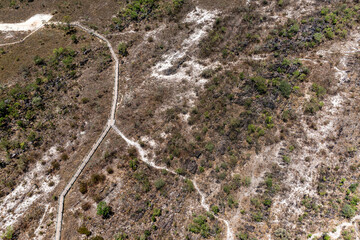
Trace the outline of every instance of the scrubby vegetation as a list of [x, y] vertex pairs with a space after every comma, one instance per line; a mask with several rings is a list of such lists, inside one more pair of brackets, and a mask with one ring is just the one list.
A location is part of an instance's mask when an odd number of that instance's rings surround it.
[[151, 19], [161, 18], [167, 15], [171, 16], [177, 13], [181, 8], [184, 3], [184, 0], [134, 0], [125, 5], [118, 13], [116, 18], [113, 19], [114, 25], [113, 23], [112, 28], [120, 31], [124, 29], [134, 22], [139, 22]]
[[[98, 60], [104, 71], [110, 64], [104, 62], [103, 57], [106, 51], [100, 48], [98, 52], [92, 52], [84, 46], [87, 42], [83, 39], [76, 50], [66, 47], [61, 47], [55, 48], [50, 56], [44, 57], [35, 56], [32, 63], [22, 67], [21, 72], [18, 78], [23, 80], [11, 85], [2, 85], [0, 89], [0, 145], [3, 153], [0, 163], [0, 175], [2, 176], [0, 196], [4, 196], [17, 185], [17, 178], [27, 171], [30, 165], [40, 160], [42, 156], [39, 152], [40, 149], [45, 148], [53, 139], [53, 134], [60, 129], [59, 123], [64, 119], [70, 120], [71, 124], [70, 128], [76, 130], [82, 125], [73, 121], [82, 117], [81, 110], [83, 101], [80, 101], [79, 93], [72, 98], [67, 98], [66, 93], [74, 93], [74, 88], [80, 87], [79, 80], [81, 77], [83, 69], [90, 60], [95, 64]], [[63, 150], [58, 159], [53, 159], [47, 173], [54, 172], [60, 170], [60, 165], [59, 161], [67, 161], [69, 157]], [[9, 53], [5, 53], [2, 57], [6, 58]]]

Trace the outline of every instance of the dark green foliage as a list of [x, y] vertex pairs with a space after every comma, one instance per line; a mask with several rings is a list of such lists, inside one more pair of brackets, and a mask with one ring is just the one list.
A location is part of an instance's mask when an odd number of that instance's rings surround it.
[[343, 205], [341, 212], [344, 217], [347, 218], [351, 218], [355, 216], [356, 210], [351, 205], [347, 204]]
[[125, 233], [121, 233], [117, 234], [114, 236], [115, 240], [124, 240], [128, 239], [128, 235]]
[[211, 207], [211, 211], [213, 211], [216, 216], [219, 212], [220, 211], [218, 206], [214, 205]]
[[87, 226], [83, 226], [79, 227], [77, 231], [78, 231], [78, 233], [82, 234], [87, 236], [87, 237], [91, 235], [91, 232], [85, 227]]
[[210, 142], [206, 144], [205, 149], [210, 152], [212, 152], [214, 148], [215, 147], [213, 143]]
[[165, 181], [163, 179], [159, 179], [155, 181], [155, 186], [157, 190], [158, 190], [162, 189], [165, 185]]
[[185, 179], [185, 190], [189, 192], [193, 192], [195, 189], [193, 182], [189, 179]]
[[306, 102], [304, 108], [304, 112], [310, 114], [314, 114], [318, 111], [321, 110], [324, 104], [325, 103], [321, 102], [316, 98], [311, 98], [309, 102]]
[[318, 98], [324, 96], [326, 93], [326, 89], [323, 87], [315, 83], [312, 86], [312, 92], [313, 90], [316, 94], [316, 95]]
[[110, 216], [111, 210], [111, 208], [104, 202], [102, 201], [98, 203], [97, 208], [97, 215], [99, 215], [103, 217], [104, 218], [108, 218]]
[[79, 189], [80, 193], [84, 194], [87, 193], [88, 189], [87, 183], [85, 182], [80, 182], [79, 185]]
[[260, 76], [258, 76], [253, 78], [252, 77], [252, 81], [255, 83], [255, 87], [257, 91], [261, 94], [265, 94], [267, 92], [267, 88], [268, 88], [266, 79]]
[[96, 185], [100, 183], [100, 182], [104, 182], [105, 178], [106, 178], [105, 175], [101, 174], [100, 174], [94, 173], [96, 174], [92, 174], [91, 177], [91, 183], [94, 185]]
[[257, 222], [262, 222], [263, 220], [263, 214], [260, 212], [256, 212], [252, 214], [252, 219]]
[[271, 189], [273, 185], [273, 179], [271, 177], [267, 177], [265, 181], [266, 187], [269, 189]]
[[171, 16], [177, 13], [181, 8], [184, 3], [184, 0], [173, 0], [169, 2], [158, 0], [134, 0], [130, 2], [124, 7], [120, 10], [116, 18], [113, 19], [113, 23], [112, 28], [118, 30], [122, 30], [128, 26], [133, 22], [140, 22], [146, 19], [150, 19], [158, 17], [162, 17], [166, 15], [170, 15]]
[[142, 189], [145, 193], [146, 192], [150, 191], [151, 187], [150, 182], [147, 177], [143, 172], [139, 171], [134, 173], [134, 178], [140, 182], [141, 184], [142, 182]]
[[42, 58], [37, 55], [34, 57], [34, 61], [35, 65], [44, 65], [45, 63], [45, 59]]
[[355, 184], [351, 184], [349, 187], [349, 189], [353, 194], [355, 192], [359, 184], [357, 183], [353, 183]]
[[279, 89], [281, 93], [284, 97], [289, 98], [290, 94], [291, 94], [292, 88], [288, 81], [284, 80], [280, 82]]
[[268, 42], [265, 46], [265, 48], [278, 54], [280, 53], [288, 55], [291, 52], [297, 52], [315, 47], [328, 39], [331, 40], [336, 38], [337, 36], [343, 38], [347, 35], [347, 28], [351, 27], [359, 18], [359, 14], [357, 13], [358, 7], [353, 5], [349, 5], [348, 8], [343, 5], [335, 5], [335, 8], [324, 8], [317, 14], [313, 14], [302, 19], [300, 23], [289, 20], [284, 26], [278, 28], [276, 31], [272, 31], [268, 38]]
[[263, 202], [264, 206], [269, 207], [271, 206], [272, 202], [272, 200], [270, 199], [265, 199]]
[[94, 237], [89, 240], [104, 240], [104, 238], [98, 235]]
[[248, 240], [249, 238], [248, 239], [248, 234], [247, 233], [243, 233], [239, 232], [236, 236], [239, 240]]
[[120, 42], [118, 46], [118, 51], [121, 56], [126, 57], [128, 54], [128, 47], [126, 43], [124, 42]]
[[210, 228], [207, 221], [207, 217], [200, 215], [193, 219], [193, 223], [188, 226], [188, 230], [191, 232], [198, 234], [201, 234], [202, 237], [207, 238], [210, 236]]
[[137, 158], [135, 158], [131, 160], [130, 159], [129, 164], [130, 167], [134, 172], [137, 168], [138, 161]]

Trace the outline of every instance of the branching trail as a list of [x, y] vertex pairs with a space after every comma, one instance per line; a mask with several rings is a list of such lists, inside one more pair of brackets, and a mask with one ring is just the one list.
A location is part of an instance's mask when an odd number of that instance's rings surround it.
[[70, 25], [75, 26], [92, 35], [93, 35], [106, 43], [108, 47], [115, 62], [114, 91], [111, 112], [110, 116], [106, 124], [102, 133], [85, 158], [83, 159], [81, 164], [76, 172], [70, 180], [60, 195], [59, 200], [58, 211], [57, 215], [56, 228], [55, 240], [61, 240], [61, 233], [63, 217], [64, 205], [65, 198], [67, 194], [93, 155], [109, 131], [111, 127], [115, 122], [115, 117], [116, 107], [118, 96], [118, 91], [119, 69], [119, 61], [111, 44], [105, 37], [98, 33], [84, 26], [77, 22], [75, 22]]
[[[102, 35], [82, 25], [78, 22], [74, 22], [69, 25], [79, 28], [105, 42], [110, 50], [112, 58], [115, 62], [114, 81], [114, 91], [111, 111], [110, 116], [101, 134], [81, 163], [76, 172], [72, 177], [62, 192], [59, 197], [58, 212], [57, 211], [56, 227], [55, 240], [60, 240], [62, 227], [65, 197], [72, 187], [93, 155], [104, 139], [111, 128], [125, 140], [127, 144], [136, 148], [140, 156], [140, 160], [156, 169], [165, 170], [171, 173], [180, 176], [183, 180], [185, 177], [178, 174], [174, 171], [165, 167], [157, 166], [154, 162], [149, 160], [146, 155], [147, 155], [146, 151], [140, 146], [140, 144], [129, 139], [116, 127], [115, 122], [116, 107], [118, 98], [119, 70], [119, 60], [110, 42]], [[195, 189], [200, 196], [200, 204], [206, 211], [210, 211], [210, 206], [206, 202], [206, 195], [201, 191], [196, 182], [196, 179], [190, 179], [193, 183]], [[226, 240], [233, 240], [234, 236], [232, 230], [228, 221], [218, 216], [214, 216], [226, 225], [227, 231]], [[44, 23], [43, 23], [24, 38], [18, 41], [10, 43], [0, 44], [0, 46], [6, 46], [24, 42], [29, 37], [44, 26]], [[55, 24], [65, 24], [60, 22], [51, 22]]]
[[20, 43], [25, 41], [26, 39], [39, 30], [52, 18], [52, 15], [48, 14], [37, 14], [29, 19], [25, 22], [21, 23], [9, 24], [0, 24], [0, 31], [6, 31], [4, 32], [15, 31], [31, 31], [29, 34], [22, 39], [18, 41], [7, 43], [0, 44], [0, 47], [12, 45]]
[[[140, 157], [140, 160], [144, 162], [152, 167], [156, 169], [163, 170], [165, 170], [175, 175], [177, 175], [183, 179], [187, 179], [183, 176], [178, 174], [174, 171], [168, 168], [161, 166], [156, 165], [153, 161], [149, 160], [146, 155], [147, 155], [146, 151], [140, 146], [140, 144], [129, 139], [115, 126], [117, 125], [112, 125], [112, 127], [118, 135], [120, 135], [126, 142], [129, 145], [136, 148], [139, 153]], [[193, 182], [195, 190], [197, 191], [200, 196], [200, 203], [203, 208], [207, 211], [210, 211], [210, 206], [206, 202], [206, 198], [205, 194], [201, 191], [197, 184], [196, 179], [188, 179]], [[222, 218], [215, 215], [215, 217], [221, 221], [226, 225], [227, 231], [227, 235], [226, 239], [229, 240], [233, 240], [234, 236], [232, 230], [228, 221]]]

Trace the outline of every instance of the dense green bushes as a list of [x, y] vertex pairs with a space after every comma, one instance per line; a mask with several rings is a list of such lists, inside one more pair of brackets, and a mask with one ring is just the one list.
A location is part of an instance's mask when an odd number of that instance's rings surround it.
[[97, 208], [97, 215], [99, 215], [103, 217], [104, 218], [108, 218], [110, 216], [111, 210], [111, 208], [104, 202], [102, 201], [98, 203]]
[[208, 224], [207, 217], [202, 215], [201, 215], [194, 217], [193, 222], [193, 223], [188, 226], [189, 231], [194, 233], [199, 234], [203, 237], [206, 238], [210, 236], [210, 227]]

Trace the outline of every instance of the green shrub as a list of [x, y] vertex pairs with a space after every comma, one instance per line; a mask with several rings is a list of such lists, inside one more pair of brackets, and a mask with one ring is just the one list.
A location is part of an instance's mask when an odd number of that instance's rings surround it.
[[105, 203], [107, 202], [102, 201], [98, 203], [97, 208], [97, 215], [99, 215], [103, 217], [104, 218], [108, 218], [110, 216], [111, 208]]
[[318, 43], [322, 42], [323, 38], [324, 37], [322, 33], [315, 33], [314, 36], [314, 40]]
[[199, 215], [193, 219], [193, 223], [188, 226], [188, 230], [196, 234], [201, 234], [202, 237], [207, 238], [210, 236], [210, 228], [207, 222], [207, 218], [205, 216]]
[[94, 237], [89, 240], [104, 240], [104, 238], [98, 235]]
[[124, 240], [128, 239], [128, 235], [124, 233], [119, 233], [114, 236], [115, 240]]
[[251, 177], [244, 177], [242, 180], [242, 184], [247, 187], [249, 187], [251, 184]]
[[214, 145], [214, 144], [210, 142], [205, 145], [205, 149], [210, 152], [212, 152], [213, 151], [215, 146]]
[[253, 142], [253, 140], [251, 136], [247, 136], [246, 139], [246, 140], [248, 144], [252, 144]]
[[215, 213], [213, 214], [218, 214], [219, 212], [220, 211], [218, 206], [214, 205], [211, 207], [211, 210]]
[[161, 209], [155, 208], [154, 207], [152, 217], [151, 218], [153, 222], [156, 222], [156, 217], [161, 216]]
[[14, 234], [14, 230], [12, 226], [8, 226], [6, 229], [5, 233], [2, 235], [2, 239], [6, 240], [5, 239], [11, 240], [12, 239]]
[[267, 177], [265, 181], [266, 187], [269, 189], [271, 189], [273, 185], [273, 179], [271, 177]]
[[45, 60], [37, 55], [34, 57], [34, 61], [35, 65], [44, 65], [45, 64]]
[[325, 103], [321, 102], [316, 98], [311, 98], [309, 102], [305, 103], [304, 110], [305, 113], [314, 114], [318, 111], [321, 110], [324, 104]]
[[85, 104], [89, 102], [89, 99], [85, 97], [81, 99], [81, 101], [84, 105]]
[[118, 46], [118, 52], [121, 56], [126, 57], [128, 54], [128, 47], [126, 43], [122, 42], [120, 42]]
[[347, 204], [346, 204], [342, 207], [342, 211], [341, 211], [343, 216], [346, 218], [351, 218], [355, 216], [356, 211], [351, 205]]
[[137, 165], [138, 161], [137, 158], [135, 158], [131, 160], [130, 159], [129, 164], [130, 168], [134, 171], [137, 169]]
[[155, 186], [157, 190], [158, 190], [162, 189], [165, 185], [165, 181], [163, 179], [159, 179], [155, 181]]
[[289, 98], [289, 97], [291, 93], [292, 89], [291, 85], [286, 81], [284, 80], [280, 82], [279, 89], [281, 93], [284, 97]]
[[312, 91], [314, 91], [316, 93], [317, 97], [321, 97], [326, 94], [326, 89], [323, 87], [315, 83], [312, 86]]
[[249, 238], [247, 233], [243, 233], [239, 232], [236, 236], [239, 240], [248, 240]]
[[178, 174], [181, 175], [185, 175], [185, 170], [181, 168], [178, 168], [174, 171]]
[[261, 94], [265, 94], [267, 91], [267, 87], [268, 87], [266, 79], [260, 76], [257, 76], [251, 79], [255, 84], [255, 87], [257, 91]]
[[223, 190], [226, 194], [230, 194], [231, 187], [229, 185], [225, 185], [223, 188]]
[[271, 206], [272, 202], [272, 200], [270, 199], [265, 199], [263, 202], [264, 206], [269, 207]]
[[329, 28], [329, 27], [325, 29], [325, 37], [327, 37], [329, 39], [334, 39], [335, 35], [332, 29], [333, 28]]
[[357, 183], [353, 183], [355, 184], [351, 184], [349, 187], [350, 190], [353, 194], [355, 192], [359, 184]]
[[261, 212], [257, 212], [252, 214], [252, 219], [257, 222], [262, 222], [263, 218], [263, 214]]
[[291, 160], [289, 156], [285, 155], [283, 157], [283, 161], [286, 163], [290, 163]]
[[87, 183], [85, 182], [80, 182], [79, 185], [79, 189], [80, 193], [84, 194], [87, 193], [88, 189]]
[[195, 190], [195, 188], [193, 182], [189, 179], [185, 179], [185, 187], [186, 191], [191, 192]]
[[248, 128], [249, 133], [254, 133], [256, 131], [256, 127], [252, 124], [250, 124], [249, 123]]
[[91, 234], [91, 233], [84, 225], [80, 227], [79, 227], [77, 231], [78, 231], [78, 233], [88, 236], [92, 235]]

